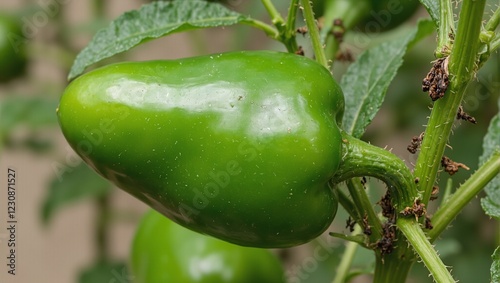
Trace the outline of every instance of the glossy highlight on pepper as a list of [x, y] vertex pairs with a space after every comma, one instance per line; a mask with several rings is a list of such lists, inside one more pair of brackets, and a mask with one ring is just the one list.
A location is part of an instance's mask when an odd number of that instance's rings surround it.
[[337, 209], [337, 195], [328, 183], [338, 168], [341, 157], [341, 136], [336, 120], [343, 114], [343, 94], [327, 69], [310, 59], [292, 54], [268, 51], [242, 51], [166, 61], [128, 62], [106, 66], [83, 75], [69, 85], [61, 98], [58, 115], [62, 131], [69, 143], [84, 160], [101, 175], [174, 221], [190, 229], [241, 245], [259, 247], [289, 247], [307, 242], [324, 232], [333, 220]]

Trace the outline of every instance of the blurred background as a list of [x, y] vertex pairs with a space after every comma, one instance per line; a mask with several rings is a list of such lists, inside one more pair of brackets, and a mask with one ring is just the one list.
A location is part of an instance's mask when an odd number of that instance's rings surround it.
[[[120, 282], [132, 282], [126, 266], [130, 245], [137, 223], [148, 207], [124, 192], [111, 186], [85, 166], [66, 143], [58, 128], [55, 112], [59, 98], [67, 84], [66, 77], [75, 57], [98, 30], [126, 11], [137, 8], [149, 1], [129, 0], [84, 0], [1, 0], [0, 5], [0, 17], [10, 17], [21, 22], [21, 33], [14, 42], [24, 57], [15, 63], [21, 71], [0, 82], [0, 208], [0, 282], [38, 282], [42, 283], [91, 282], [97, 283]], [[421, 81], [430, 68], [435, 46], [435, 37], [431, 36], [413, 48], [408, 54], [399, 74], [391, 85], [382, 109], [363, 138], [376, 145], [389, 148], [411, 165], [417, 158], [405, 149], [412, 137], [423, 132], [431, 105], [430, 100], [421, 90]], [[453, 267], [453, 275], [461, 282], [489, 282], [490, 255], [499, 242], [497, 222], [485, 216], [480, 206], [479, 198], [470, 204], [436, 245], [445, 263]], [[240, 49], [264, 49], [285, 50], [281, 45], [266, 38], [262, 32], [243, 26], [237, 26], [176, 34], [145, 44], [107, 60], [101, 64], [127, 60], [171, 59]], [[500, 91], [500, 58], [497, 53], [484, 67], [470, 87], [463, 108], [477, 119], [478, 125], [458, 121], [449, 142], [450, 148], [446, 154], [455, 161], [467, 164], [471, 170], [458, 172], [452, 179], [455, 188], [477, 168], [478, 158], [482, 152], [482, 140], [491, 117], [498, 112], [497, 102]], [[344, 241], [324, 235], [315, 242], [295, 248], [274, 251], [281, 257], [289, 282], [331, 282], [345, 245]], [[7, 274], [7, 244], [10, 235], [7, 229], [7, 170], [16, 169], [16, 276]], [[369, 35], [366, 46], [355, 46], [355, 38], [347, 38], [342, 49], [351, 51], [354, 56], [370, 46], [406, 33], [419, 17], [428, 17], [422, 8], [409, 22], [397, 29], [380, 35]], [[229, 0], [225, 4], [230, 8], [268, 22], [267, 14], [259, 1]], [[373, 269], [374, 259], [370, 251], [358, 249], [354, 262], [355, 268], [362, 274]], [[432, 282], [425, 268], [420, 263], [415, 265], [409, 282]], [[329, 231], [349, 233], [345, 226], [346, 214], [341, 208]], [[378, 181], [368, 180], [374, 204], [386, 190]], [[317, 260], [312, 252], [316, 249], [324, 249], [330, 256], [326, 259]], [[349, 63], [338, 63], [333, 76], [339, 79]], [[300, 44], [304, 45], [307, 57], [313, 55], [305, 37], [299, 36]], [[285, 15], [288, 1], [273, 1]], [[371, 276], [360, 275], [351, 282], [371, 282]], [[439, 186], [443, 188], [450, 177], [441, 173]]]

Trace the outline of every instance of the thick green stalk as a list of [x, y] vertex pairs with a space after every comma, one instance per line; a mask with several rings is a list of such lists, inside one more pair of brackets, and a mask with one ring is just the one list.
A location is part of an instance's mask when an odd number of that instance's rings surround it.
[[[382, 255], [379, 253], [376, 254], [376, 262], [373, 283], [404, 283], [412, 266], [415, 261], [415, 259], [413, 251], [409, 250], [407, 242], [400, 243], [405, 240], [401, 234], [400, 241], [401, 242], [396, 242], [398, 246], [396, 250], [389, 254]], [[401, 233], [396, 233], [400, 235]]]
[[407, 207], [411, 207], [418, 195], [412, 175], [408, 168], [401, 159], [389, 152], [381, 148], [374, 146], [352, 137], [346, 133], [342, 131], [343, 145], [342, 150], [343, 154], [340, 167], [333, 178], [337, 182], [341, 182], [355, 177], [372, 176], [386, 183], [393, 199], [392, 201], [397, 211], [401, 211]]
[[419, 224], [415, 219], [407, 218], [399, 218], [397, 221], [397, 226], [403, 233], [412, 246], [418, 254], [433, 277], [436, 282], [443, 283], [455, 283], [455, 281], [440, 258], [436, 251], [426, 237]]
[[328, 68], [328, 64], [322, 44], [320, 40], [319, 32], [311, 5], [310, 0], [301, 0], [304, 16], [309, 33], [316, 58], [316, 61], [327, 68]]
[[453, 10], [451, 0], [440, 0], [440, 20], [438, 30], [438, 42], [436, 50], [436, 58], [442, 58], [448, 56], [450, 51], [452, 47], [452, 38], [454, 34], [454, 27]]
[[427, 205], [430, 197], [440, 164], [441, 157], [442, 157], [459, 107], [463, 98], [467, 84], [471, 81], [474, 76], [475, 72], [476, 55], [479, 47], [479, 37], [483, 12], [485, 5], [485, 0], [464, 0], [462, 7], [456, 36], [449, 60], [450, 85], [444, 97], [435, 102], [429, 120], [425, 133], [425, 137], [421, 146], [421, 151], [418, 158], [415, 169], [415, 176], [420, 179], [419, 188], [423, 195], [422, 202]]
[[[342, 131], [343, 144], [341, 165], [340, 168], [333, 178], [337, 183], [354, 177], [369, 176], [374, 177], [386, 183], [391, 196], [392, 203], [396, 212], [400, 218], [408, 219], [398, 213], [404, 210], [408, 207], [413, 207], [416, 199], [418, 199], [418, 194], [412, 174], [401, 159], [389, 152], [381, 148], [366, 143], [350, 136]], [[381, 228], [382, 232], [376, 234], [375, 237], [384, 242], [379, 242], [382, 248], [388, 250], [393, 249], [391, 253], [383, 254], [378, 250], [376, 250], [377, 263], [375, 273], [374, 282], [379, 283], [395, 283], [404, 282], [411, 267], [415, 259], [414, 253], [409, 247], [404, 238], [399, 232], [390, 230], [389, 226], [387, 231]], [[359, 197], [355, 190], [355, 196]], [[361, 196], [358, 201], [362, 202]], [[372, 204], [367, 204], [369, 208]]]
[[435, 241], [439, 236], [470, 201], [494, 178], [500, 173], [500, 152], [497, 152], [492, 155], [490, 159], [486, 162], [447, 200], [443, 203], [432, 218], [433, 229], [428, 232], [428, 236], [431, 242]]

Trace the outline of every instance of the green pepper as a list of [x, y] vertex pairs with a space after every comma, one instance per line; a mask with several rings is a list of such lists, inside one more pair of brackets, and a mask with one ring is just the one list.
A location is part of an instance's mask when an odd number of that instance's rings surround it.
[[0, 82], [7, 82], [23, 74], [26, 66], [25, 43], [24, 45], [25, 39], [21, 30], [21, 22], [9, 15], [0, 13]]
[[289, 247], [305, 243], [323, 233], [330, 225], [337, 211], [338, 201], [334, 184], [355, 176], [373, 176], [387, 181], [400, 211], [411, 204], [413, 178], [402, 161], [383, 150], [359, 141], [340, 131], [337, 123], [343, 115], [344, 101], [342, 92], [327, 69], [310, 59], [292, 54], [266, 51], [245, 51], [167, 61], [129, 62], [105, 66], [77, 78], [65, 90], [58, 109], [59, 123], [65, 138], [82, 159], [104, 177], [174, 221], [192, 230], [240, 245], [259, 247]]
[[131, 271], [136, 283], [174, 282], [193, 283], [277, 283], [284, 282], [284, 274], [283, 269], [276, 256], [264, 249], [242, 247], [188, 230], [176, 224], [157, 212], [152, 210], [144, 216], [136, 232], [133, 242], [130, 257]]
[[229, 53], [169, 61], [133, 62], [110, 65], [88, 73], [72, 82], [67, 88], [61, 99], [58, 114], [63, 133], [76, 152], [101, 175], [183, 226], [239, 244], [266, 247], [282, 247], [302, 244], [318, 236], [331, 224], [337, 209], [336, 192], [329, 187], [329, 181], [339, 166], [341, 137], [335, 118], [343, 109], [343, 96], [339, 87], [325, 68], [308, 58], [286, 53], [258, 51]]

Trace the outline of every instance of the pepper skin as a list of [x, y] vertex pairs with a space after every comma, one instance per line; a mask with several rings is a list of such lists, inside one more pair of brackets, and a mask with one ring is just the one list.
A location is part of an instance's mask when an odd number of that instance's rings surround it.
[[292, 54], [267, 51], [243, 51], [169, 61], [131, 62], [106, 66], [79, 77], [68, 86], [61, 99], [58, 113], [61, 129], [68, 142], [86, 163], [107, 179], [181, 225], [198, 232], [210, 235], [239, 245], [269, 248], [294, 246], [308, 242], [326, 230], [335, 216], [338, 204], [336, 193], [328, 183], [338, 167], [341, 157], [341, 136], [336, 121], [342, 115], [344, 102], [341, 90], [327, 69], [310, 59]]
[[0, 13], [0, 83], [7, 82], [23, 74], [26, 66], [25, 45], [25, 39], [21, 30], [21, 23], [17, 19], [6, 14]]
[[266, 250], [239, 246], [191, 231], [180, 226], [152, 209], [142, 220], [136, 232], [131, 251], [130, 262], [132, 275], [136, 283], [159, 283], [168, 282], [201, 283], [276, 283], [284, 282], [284, 273], [281, 264], [273, 254]]

